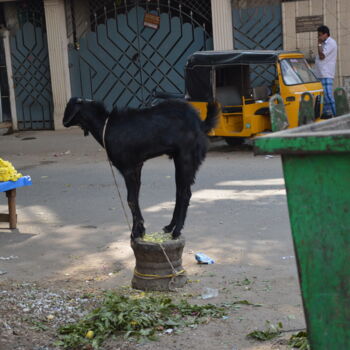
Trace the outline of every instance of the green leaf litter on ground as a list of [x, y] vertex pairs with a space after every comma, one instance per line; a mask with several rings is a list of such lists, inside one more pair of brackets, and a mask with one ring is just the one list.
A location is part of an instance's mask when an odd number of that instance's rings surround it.
[[[114, 292], [107, 292], [101, 305], [76, 323], [68, 324], [59, 328], [59, 339], [55, 344], [67, 349], [79, 349], [89, 344], [96, 350], [111, 334], [123, 334], [127, 338], [139, 339], [146, 338], [151, 340], [155, 340], [158, 333], [170, 329], [174, 329], [208, 322], [212, 318], [221, 318], [226, 314], [225, 309], [212, 304], [198, 305], [193, 305], [184, 300], [174, 303], [172, 299], [166, 296], [150, 296], [144, 293], [134, 296], [127, 296], [119, 295]], [[88, 332], [94, 335], [91, 337], [87, 337]]]
[[225, 303], [224, 306], [229, 307], [238, 308], [241, 306], [239, 305], [244, 305], [256, 307], [261, 307], [264, 305], [260, 304], [256, 304], [252, 303], [247, 300], [239, 300], [237, 301], [232, 302], [228, 303]]
[[239, 300], [232, 303], [233, 304], [238, 305], [236, 304], [249, 305], [259, 307], [263, 306], [261, 305], [263, 304], [254, 304], [246, 300]]
[[261, 341], [266, 341], [275, 338], [281, 334], [281, 330], [283, 329], [283, 326], [281, 322], [278, 323], [277, 326], [274, 325], [268, 321], [266, 321], [266, 323], [265, 330], [256, 330], [248, 334], [247, 337], [255, 339]]
[[288, 343], [292, 348], [297, 348], [301, 350], [310, 350], [310, 346], [308, 342], [307, 336], [307, 332], [303, 331], [301, 331], [296, 334], [292, 335]]

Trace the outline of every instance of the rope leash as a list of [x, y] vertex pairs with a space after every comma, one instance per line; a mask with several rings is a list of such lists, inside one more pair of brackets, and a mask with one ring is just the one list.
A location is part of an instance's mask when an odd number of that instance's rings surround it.
[[175, 274], [176, 276], [177, 272], [170, 260], [162, 244], [160, 242], [159, 245], [163, 252], [169, 264], [170, 265], [173, 272], [173, 274]]
[[131, 233], [132, 235], [132, 231], [130, 223], [125, 207], [124, 202], [121, 195], [118, 184], [116, 180], [116, 176], [114, 171], [112, 163], [108, 155], [108, 154], [105, 142], [105, 137], [107, 126], [109, 119], [109, 115], [106, 119], [105, 123], [103, 128], [102, 137], [103, 146], [106, 152], [107, 157], [111, 170], [115, 185], [116, 185], [117, 190], [118, 194], [122, 207], [123, 212], [128, 226]]
[[[160, 242], [159, 245], [163, 252], [165, 257], [170, 265], [173, 272], [172, 276], [168, 284], [168, 289], [172, 291], [176, 290], [175, 289], [175, 287], [173, 286], [175, 282], [175, 279], [178, 275], [178, 273], [171, 262], [162, 244]], [[185, 272], [184, 269], [183, 271]]]

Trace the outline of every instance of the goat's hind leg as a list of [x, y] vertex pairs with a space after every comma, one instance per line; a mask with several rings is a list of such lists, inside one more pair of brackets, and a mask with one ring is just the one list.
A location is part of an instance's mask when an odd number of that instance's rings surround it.
[[178, 211], [176, 218], [174, 230], [173, 230], [172, 234], [173, 240], [177, 238], [181, 235], [181, 231], [184, 226], [185, 221], [189, 204], [191, 196], [192, 195], [190, 185], [189, 183], [185, 183], [180, 186], [184, 186], [180, 188]]
[[191, 185], [194, 180], [194, 173], [188, 154], [183, 157], [177, 156], [174, 160], [176, 171], [176, 201], [173, 216], [171, 221], [169, 225], [164, 228], [164, 232], [172, 232], [173, 239], [177, 238], [181, 235], [181, 231], [184, 225], [185, 220], [191, 196]]
[[181, 178], [181, 174], [179, 169], [179, 165], [177, 165], [178, 161], [176, 160], [177, 156], [176, 158], [174, 158], [175, 171], [176, 191], [176, 196], [175, 205], [171, 221], [168, 225], [163, 228], [163, 231], [167, 233], [172, 233], [175, 227], [179, 214], [180, 198], [179, 187], [181, 187], [182, 180]]
[[168, 225], [163, 228], [163, 231], [166, 233], [172, 233], [172, 232], [174, 229], [178, 215], [179, 209], [178, 209], [180, 201], [178, 198], [178, 191], [176, 191], [176, 198], [175, 207], [173, 213], [173, 215], [171, 221]]

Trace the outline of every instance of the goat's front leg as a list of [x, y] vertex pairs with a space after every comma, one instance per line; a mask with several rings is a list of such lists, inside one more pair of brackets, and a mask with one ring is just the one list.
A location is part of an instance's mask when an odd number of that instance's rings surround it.
[[144, 220], [139, 206], [139, 193], [141, 182], [141, 173], [142, 165], [135, 169], [130, 170], [122, 172], [125, 182], [127, 189], [127, 196], [128, 204], [132, 214], [133, 222], [131, 235], [131, 239], [133, 240], [139, 237], [143, 237], [145, 232], [144, 224]]

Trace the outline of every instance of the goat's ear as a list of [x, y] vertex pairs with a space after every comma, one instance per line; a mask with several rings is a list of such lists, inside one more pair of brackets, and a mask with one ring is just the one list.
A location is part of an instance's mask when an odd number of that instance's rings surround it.
[[74, 125], [73, 120], [80, 110], [81, 109], [83, 100], [82, 99], [74, 99], [76, 100], [72, 100], [68, 103], [64, 113], [63, 124], [64, 126], [68, 127]]

